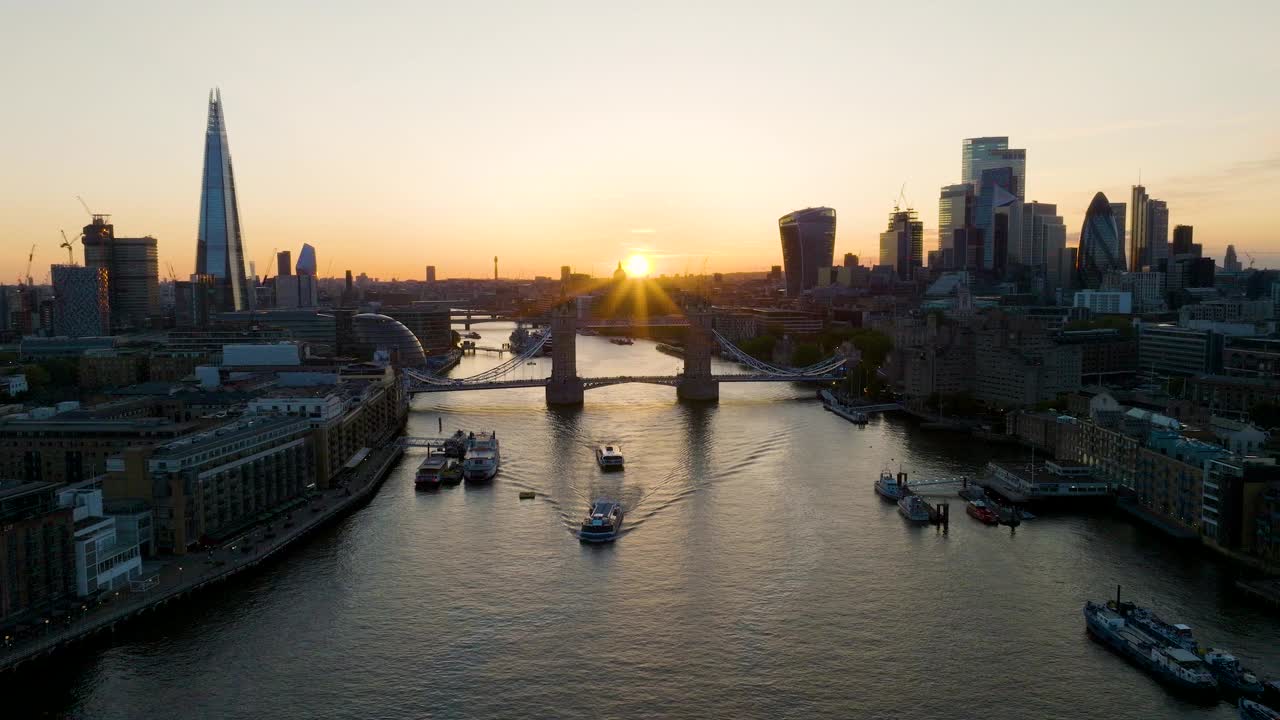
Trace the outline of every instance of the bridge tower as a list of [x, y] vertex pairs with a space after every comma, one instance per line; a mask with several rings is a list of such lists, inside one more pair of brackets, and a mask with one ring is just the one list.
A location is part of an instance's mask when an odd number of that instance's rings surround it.
[[576, 370], [576, 316], [571, 305], [563, 305], [554, 309], [551, 314], [552, 352], [553, 362], [551, 376], [546, 386], [546, 401], [548, 405], [582, 405], [584, 396], [584, 385]]
[[712, 315], [704, 305], [690, 306], [685, 309], [689, 322], [688, 334], [686, 338], [684, 370], [677, 384], [677, 394], [679, 398], [689, 400], [712, 401], [718, 400], [719, 391], [718, 382], [711, 374]]

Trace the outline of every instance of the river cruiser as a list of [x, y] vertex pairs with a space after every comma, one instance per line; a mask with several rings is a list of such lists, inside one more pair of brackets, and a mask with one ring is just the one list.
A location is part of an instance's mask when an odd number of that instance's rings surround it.
[[1088, 601], [1082, 609], [1089, 635], [1150, 674], [1167, 687], [1182, 694], [1206, 701], [1217, 699], [1218, 684], [1207, 665], [1194, 653], [1146, 630], [1142, 625], [1131, 621], [1137, 606], [1129, 602], [1120, 602], [1118, 598], [1103, 604]]
[[610, 445], [603, 445], [597, 447], [595, 451], [596, 459], [600, 468], [604, 470], [620, 470], [624, 468], [624, 458], [618, 447]]
[[465, 478], [468, 482], [486, 482], [493, 479], [500, 467], [500, 456], [499, 443], [495, 433], [491, 432], [473, 433], [468, 434], [466, 457], [463, 464], [463, 470]]
[[896, 501], [902, 498], [905, 482], [905, 473], [900, 473], [896, 478], [888, 469], [882, 471], [874, 486], [875, 492], [885, 499], [891, 501]]
[[1152, 611], [1146, 608], [1134, 607], [1129, 614], [1129, 621], [1138, 626], [1148, 633], [1157, 637], [1169, 644], [1195, 653], [1200, 650], [1189, 625], [1169, 623], [1161, 618]]
[[914, 495], [907, 495], [898, 501], [899, 512], [904, 518], [913, 523], [928, 523], [930, 519], [929, 509], [925, 501], [918, 496]]
[[610, 343], [617, 345], [629, 346], [634, 344], [634, 342], [631, 338], [627, 337], [615, 337], [610, 339]]
[[441, 454], [431, 454], [420, 464], [415, 475], [415, 488], [422, 490], [438, 489], [441, 484], [443, 471], [452, 465], [456, 465], [456, 461]]
[[1244, 698], [1241, 698], [1238, 703], [1238, 715], [1241, 720], [1280, 720], [1280, 712], [1255, 701]]
[[1263, 695], [1265, 688], [1256, 674], [1241, 665], [1240, 661], [1227, 650], [1211, 649], [1204, 653], [1204, 659], [1210, 670], [1218, 681], [1220, 688], [1231, 697], [1242, 696], [1256, 699]]
[[979, 499], [968, 501], [966, 508], [967, 514], [985, 524], [990, 525], [998, 524], [999, 518], [997, 513], [985, 500]]
[[444, 451], [447, 456], [453, 458], [463, 458], [467, 448], [467, 435], [460, 429], [444, 441], [443, 446]]
[[580, 540], [587, 542], [607, 542], [616, 539], [624, 520], [624, 515], [621, 505], [615, 501], [601, 498], [592, 503], [587, 515], [583, 520], [579, 533]]

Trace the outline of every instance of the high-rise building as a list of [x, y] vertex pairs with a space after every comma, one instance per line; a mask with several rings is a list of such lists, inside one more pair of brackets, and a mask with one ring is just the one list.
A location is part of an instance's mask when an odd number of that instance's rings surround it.
[[1132, 188], [1130, 213], [1129, 254], [1130, 270], [1139, 271], [1148, 263], [1149, 255], [1148, 236], [1146, 226], [1148, 220], [1147, 203], [1149, 199], [1144, 186], [1135, 184]]
[[1238, 259], [1234, 245], [1229, 244], [1226, 250], [1222, 267], [1225, 272], [1240, 272], [1242, 269], [1242, 264]]
[[889, 217], [887, 230], [880, 235], [880, 265], [892, 266], [898, 278], [905, 280], [913, 279], [923, 263], [923, 223], [919, 221], [916, 211], [910, 208], [903, 210], [896, 207]]
[[779, 218], [779, 229], [781, 240], [786, 282], [786, 292], [789, 297], [799, 297], [803, 291], [815, 287], [818, 283], [818, 268], [832, 266], [833, 262], [836, 227], [836, 210], [825, 207], [816, 207], [790, 213]]
[[71, 337], [88, 337], [111, 335], [108, 269], [100, 267], [95, 268], [70, 265], [55, 265], [50, 269], [54, 296], [52, 325], [54, 334]]
[[851, 253], [845, 253], [843, 260], [843, 266], [847, 268], [857, 267], [859, 264], [859, 257]]
[[963, 233], [966, 228], [972, 226], [974, 205], [974, 187], [967, 183], [942, 186], [939, 201], [939, 211], [938, 248], [943, 269], [957, 269], [967, 267], [967, 263], [962, 250], [956, 247], [957, 230]]
[[970, 185], [976, 193], [980, 192], [982, 172], [989, 169], [1011, 168], [1010, 191], [1020, 200], [1025, 200], [1025, 173], [1026, 153], [1025, 149], [1009, 149], [1008, 144], [1008, 137], [965, 138], [962, 142], [962, 181]]
[[437, 281], [436, 272], [436, 266], [426, 266], [426, 271], [425, 277], [427, 283], [434, 283]]
[[1077, 287], [1084, 289], [1095, 289], [1099, 287], [1103, 276], [1107, 271], [1122, 270], [1126, 267], [1123, 249], [1110, 205], [1104, 193], [1098, 192], [1094, 197], [1085, 215], [1079, 242], [1076, 263]]
[[151, 319], [160, 316], [157, 240], [153, 237], [129, 238], [116, 237], [108, 215], [94, 215], [91, 224], [84, 227], [82, 239], [85, 256], [85, 267], [106, 270], [109, 302], [111, 316], [110, 325], [114, 331], [146, 328]]
[[317, 275], [317, 261], [314, 247], [305, 242], [300, 251], [298, 259], [295, 268], [298, 275], [304, 275], [314, 277]]
[[1018, 262], [1024, 265], [1034, 267], [1042, 267], [1047, 265], [1049, 256], [1050, 235], [1054, 235], [1054, 245], [1056, 249], [1056, 236], [1060, 233], [1065, 246], [1065, 226], [1061, 217], [1057, 215], [1056, 204], [1033, 202], [1024, 205], [1022, 209], [1022, 225], [1020, 242], [1013, 255]]
[[974, 220], [978, 238], [982, 244], [981, 264], [984, 270], [1000, 273], [1005, 269], [1011, 250], [1019, 246], [1022, 225], [1020, 200], [1015, 192], [1017, 180], [1015, 169], [1009, 166], [982, 169], [975, 207]]
[[284, 277], [292, 274], [291, 252], [287, 250], [277, 252], [277, 277]]
[[1169, 256], [1169, 227], [1168, 223], [1169, 215], [1167, 202], [1152, 198], [1146, 204], [1147, 217], [1144, 223], [1144, 230], [1147, 235], [1147, 257], [1144, 265], [1154, 270], [1158, 268], [1161, 260], [1167, 260]]
[[1125, 236], [1127, 225], [1127, 203], [1121, 202], [1112, 202], [1111, 205], [1113, 217], [1115, 221], [1118, 234], [1119, 244], [1121, 248], [1125, 248], [1129, 247], [1126, 243]]
[[197, 242], [196, 274], [212, 276], [227, 287], [223, 310], [243, 310], [248, 308], [250, 291], [246, 282], [244, 252], [235, 186], [220, 90], [210, 91], [206, 132], [199, 226]]
[[1170, 253], [1170, 259], [1179, 255], [1191, 254], [1193, 251], [1193, 226], [1187, 225], [1176, 225], [1173, 231], [1173, 236], [1172, 245]]

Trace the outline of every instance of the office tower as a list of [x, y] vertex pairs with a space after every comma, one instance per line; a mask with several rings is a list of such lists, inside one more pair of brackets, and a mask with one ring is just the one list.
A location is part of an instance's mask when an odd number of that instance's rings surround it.
[[1226, 250], [1222, 267], [1225, 272], [1240, 272], [1242, 269], [1242, 264], [1238, 259], [1234, 245], [1229, 244]]
[[962, 140], [962, 182], [969, 184], [976, 193], [980, 191], [982, 172], [989, 169], [1010, 168], [1012, 176], [1009, 189], [1020, 201], [1025, 199], [1025, 173], [1026, 153], [1025, 149], [1009, 149], [1007, 137], [982, 137]]
[[825, 207], [816, 207], [790, 213], [779, 218], [779, 227], [785, 271], [787, 297], [799, 297], [803, 291], [815, 287], [818, 282], [818, 268], [832, 266], [836, 228], [836, 210]]
[[1016, 257], [1019, 263], [1033, 269], [1035, 277], [1044, 277], [1046, 293], [1050, 295], [1065, 284], [1065, 277], [1061, 270], [1061, 254], [1066, 242], [1066, 228], [1062, 217], [1058, 216], [1055, 204], [1033, 202], [1024, 205], [1022, 209], [1022, 226], [1020, 236], [1020, 247]]
[[192, 274], [187, 281], [175, 281], [175, 326], [186, 328], [191, 327], [198, 328], [207, 327], [219, 311], [225, 296], [225, 286], [220, 284], [218, 279], [211, 276]]
[[778, 265], [772, 265], [768, 274], [768, 279], [773, 282], [781, 282], [783, 276], [782, 267]]
[[52, 286], [54, 295], [52, 325], [54, 335], [78, 337], [111, 335], [108, 269], [100, 267], [93, 268], [70, 265], [54, 265], [51, 269]]
[[1180, 255], [1191, 254], [1193, 250], [1193, 226], [1187, 225], [1176, 225], [1173, 231], [1173, 237], [1170, 252], [1170, 259]]
[[493, 259], [494, 267], [494, 279], [495, 281], [499, 279], [498, 262], [498, 256], [495, 255]]
[[291, 255], [291, 251], [285, 250], [277, 253], [277, 277], [282, 277], [292, 275]]
[[981, 243], [981, 269], [1000, 274], [1004, 272], [1011, 248], [1019, 247], [1021, 228], [1021, 202], [1014, 191], [1016, 180], [1013, 167], [985, 168], [981, 174], [974, 212], [974, 226], [977, 231], [977, 238]]
[[1147, 217], [1144, 223], [1144, 230], [1147, 235], [1147, 257], [1144, 266], [1155, 270], [1162, 260], [1168, 260], [1168, 237], [1169, 231], [1167, 202], [1150, 197], [1146, 204]]
[[1148, 237], [1146, 227], [1148, 218], [1147, 209], [1147, 204], [1149, 197], [1142, 185], [1133, 185], [1132, 189], [1130, 209], [1131, 214], [1129, 240], [1130, 255], [1129, 253], [1130, 271], [1140, 271], [1149, 258]]
[[909, 280], [914, 278], [923, 261], [923, 223], [919, 221], [916, 211], [910, 208], [903, 210], [896, 207], [889, 217], [887, 230], [880, 235], [880, 265], [888, 265], [893, 267], [898, 279]]
[[1086, 212], [1081, 232], [1076, 261], [1077, 288], [1097, 290], [1105, 273], [1112, 270], [1122, 270], [1126, 267], [1123, 249], [1110, 205], [1104, 193], [1098, 191]]
[[435, 283], [437, 279], [436, 274], [436, 266], [426, 266], [426, 272], [425, 277], [427, 283]]
[[963, 250], [956, 247], [957, 230], [962, 232], [973, 223], [974, 188], [969, 183], [942, 186], [939, 201], [938, 248], [943, 269], [955, 269], [967, 267], [967, 259]]
[[571, 276], [571, 267], [566, 265], [567, 266], [561, 266], [560, 271], [560, 277], [562, 283], [566, 283], [570, 282]]
[[222, 310], [243, 310], [248, 307], [250, 290], [246, 287], [244, 252], [236, 193], [220, 90], [210, 92], [207, 121], [199, 225], [197, 244], [196, 274], [214, 276], [225, 288]]
[[847, 268], [857, 267], [859, 264], [859, 257], [851, 253], [845, 253], [843, 260], [843, 266]]
[[314, 247], [305, 242], [301, 249], [295, 268], [298, 275], [304, 275], [314, 277], [317, 275], [317, 262]]
[[1111, 205], [1113, 218], [1115, 219], [1119, 242], [1120, 247], [1124, 248], [1128, 246], [1125, 241], [1126, 224], [1127, 214], [1127, 203], [1119, 202], [1113, 202]]
[[82, 230], [86, 268], [106, 269], [110, 312], [110, 326], [115, 331], [141, 329], [147, 327], [149, 319], [160, 315], [157, 241], [154, 237], [124, 238], [114, 236], [114, 226], [108, 220], [110, 215], [94, 215], [91, 223]]

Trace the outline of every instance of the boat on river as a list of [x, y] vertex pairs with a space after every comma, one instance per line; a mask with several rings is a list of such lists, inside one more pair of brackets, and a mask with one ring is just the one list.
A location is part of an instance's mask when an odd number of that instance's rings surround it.
[[594, 501], [589, 509], [587, 516], [583, 519], [578, 535], [580, 540], [586, 542], [607, 542], [616, 539], [624, 520], [624, 514], [621, 506], [618, 502], [608, 499], [601, 498]]
[[634, 344], [634, 342], [631, 338], [627, 337], [615, 337], [610, 339], [610, 343], [617, 345], [628, 346]]
[[1280, 712], [1272, 708], [1255, 701], [1241, 697], [1238, 702], [1238, 715], [1241, 720], [1280, 720]]
[[1244, 667], [1236, 657], [1226, 650], [1214, 648], [1204, 653], [1203, 658], [1217, 680], [1222, 691], [1231, 697], [1244, 697], [1258, 699], [1264, 694], [1265, 688], [1258, 676], [1249, 669]]
[[1196, 654], [1149, 631], [1144, 623], [1136, 622], [1134, 613], [1143, 610], [1131, 602], [1121, 602], [1117, 590], [1117, 598], [1104, 603], [1086, 602], [1083, 611], [1089, 635], [1146, 672], [1168, 688], [1182, 695], [1199, 700], [1216, 702], [1218, 695], [1218, 683], [1207, 664]]
[[602, 470], [620, 470], [624, 468], [624, 457], [618, 447], [610, 445], [597, 446], [595, 453], [597, 463]]
[[481, 432], [468, 434], [466, 455], [463, 465], [463, 473], [467, 483], [480, 482], [486, 482], [495, 478], [500, 466], [500, 454], [499, 445], [495, 432]]
[[874, 486], [875, 492], [885, 499], [891, 501], [896, 501], [902, 498], [905, 481], [905, 474], [900, 472], [897, 478], [887, 469], [882, 471]]
[[997, 513], [985, 500], [979, 499], [969, 501], [966, 505], [966, 513], [983, 523], [989, 525], [994, 525], [999, 523], [999, 517]]
[[923, 499], [916, 495], [907, 495], [898, 501], [899, 512], [908, 522], [924, 524], [930, 522], [930, 513], [929, 508]]
[[421, 462], [415, 474], [415, 488], [421, 490], [431, 490], [440, 488], [442, 480], [442, 474], [445, 469], [456, 464], [457, 461], [442, 454], [431, 454]]

